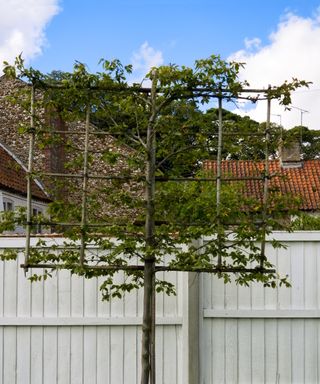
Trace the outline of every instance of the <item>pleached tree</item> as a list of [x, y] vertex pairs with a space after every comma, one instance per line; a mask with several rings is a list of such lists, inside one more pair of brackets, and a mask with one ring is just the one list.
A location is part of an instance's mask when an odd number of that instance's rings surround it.
[[[49, 172], [29, 163], [29, 179], [40, 178], [51, 192], [52, 200], [47, 217], [34, 217], [30, 212], [2, 217], [3, 228], [11, 220], [27, 221], [27, 235], [36, 223], [65, 236], [65, 249], [45, 248], [45, 239], [39, 239], [39, 244], [44, 246], [32, 248], [28, 242], [25, 268], [36, 267], [46, 268], [44, 279], [54, 269], [69, 269], [71, 273], [90, 278], [104, 276], [104, 282], [101, 287], [103, 298], [120, 297], [126, 292], [143, 287], [144, 294], [142, 334], [142, 367], [141, 384], [155, 383], [154, 356], [154, 314], [156, 291], [175, 292], [171, 283], [155, 278], [158, 271], [203, 271], [212, 273], [228, 282], [233, 272], [237, 283], [247, 285], [252, 281], [259, 281], [266, 286], [287, 283], [286, 279], [278, 276], [264, 252], [265, 237], [274, 227], [284, 226], [283, 215], [288, 216], [294, 208], [291, 197], [280, 197], [271, 191], [261, 199], [254, 199], [243, 194], [243, 183], [239, 180], [222, 183], [219, 171], [211, 175], [201, 169], [203, 161], [214, 156], [221, 158], [222, 102], [244, 97], [248, 84], [238, 79], [241, 63], [224, 61], [218, 56], [212, 56], [207, 59], [196, 61], [193, 68], [171, 65], [154, 68], [146, 75], [148, 86], [128, 83], [132, 68], [121, 64], [118, 60], [101, 60], [102, 72], [90, 74], [82, 63], [76, 63], [73, 72], [45, 75], [31, 68], [25, 68], [21, 58], [17, 58], [15, 66], [5, 65], [6, 75], [21, 77], [29, 84], [23, 92], [33, 95], [30, 103], [23, 97], [26, 108], [31, 110], [31, 124], [24, 127], [24, 133], [30, 136], [31, 153], [61, 146], [63, 155], [63, 165], [60, 172]], [[290, 104], [290, 91], [308, 83], [295, 80], [263, 91], [264, 99], [276, 99], [284, 105]], [[213, 100], [218, 103], [220, 113], [209, 123], [202, 106]], [[67, 125], [65, 131], [54, 130], [48, 123], [47, 115], [58, 116]], [[86, 249], [89, 244], [100, 248], [100, 253], [92, 254]], [[126, 278], [120, 283], [113, 278], [121, 271]], [[204, 245], [198, 240], [204, 236], [211, 238]], [[269, 175], [261, 175], [261, 183], [265, 183]], [[32, 275], [31, 279], [37, 280], [42, 276]], [[267, 131], [264, 140], [269, 140]]]

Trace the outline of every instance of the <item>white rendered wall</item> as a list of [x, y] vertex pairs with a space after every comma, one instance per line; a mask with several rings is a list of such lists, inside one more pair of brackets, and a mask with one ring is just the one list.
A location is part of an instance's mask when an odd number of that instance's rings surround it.
[[[26, 207], [27, 205], [27, 198], [7, 191], [1, 191], [0, 189], [0, 211], [3, 211], [3, 200], [5, 199], [11, 201], [13, 204], [13, 208], [15, 209], [19, 207]], [[47, 212], [48, 205], [45, 203], [37, 200], [33, 200], [32, 203], [32, 208], [36, 208], [42, 212], [45, 215]], [[25, 232], [24, 228], [21, 226], [17, 226], [14, 232], [14, 233], [19, 234], [24, 234]]]

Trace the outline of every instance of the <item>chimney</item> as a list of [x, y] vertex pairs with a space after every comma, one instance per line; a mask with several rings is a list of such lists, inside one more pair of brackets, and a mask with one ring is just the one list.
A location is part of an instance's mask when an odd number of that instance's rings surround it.
[[[64, 168], [66, 159], [65, 144], [65, 135], [63, 132], [68, 130], [68, 126], [64, 121], [59, 113], [53, 110], [47, 109], [45, 114], [46, 124], [50, 127], [52, 131], [57, 131], [62, 132], [56, 135], [53, 135], [60, 139], [50, 144], [44, 149], [45, 157], [45, 171], [51, 173], [65, 173], [65, 168]], [[46, 186], [50, 193], [52, 198], [62, 198], [65, 194], [64, 187], [50, 179]]]
[[283, 168], [301, 168], [303, 165], [301, 157], [301, 150], [300, 143], [297, 141], [291, 141], [293, 142], [286, 143], [282, 143], [281, 142], [279, 154], [280, 152], [280, 163]]
[[56, 142], [50, 145], [46, 149], [46, 167], [48, 172], [54, 172], [63, 173], [64, 169], [65, 157], [65, 136], [62, 132], [68, 130], [67, 126], [61, 117], [57, 112], [47, 112], [46, 117], [46, 122], [49, 127], [54, 131], [60, 131], [61, 133], [54, 136], [59, 137], [60, 142]]

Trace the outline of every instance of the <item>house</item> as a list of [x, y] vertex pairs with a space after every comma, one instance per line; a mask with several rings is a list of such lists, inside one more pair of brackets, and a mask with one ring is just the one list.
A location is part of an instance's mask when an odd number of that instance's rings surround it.
[[[302, 161], [298, 156], [292, 156], [292, 152], [286, 150], [279, 159], [273, 160], [269, 160], [269, 190], [276, 191], [282, 195], [290, 195], [299, 198], [298, 207], [300, 211], [311, 214], [320, 212], [320, 159]], [[221, 174], [222, 178], [257, 178], [255, 179], [241, 181], [244, 194], [249, 197], [252, 197], [258, 200], [262, 200], [263, 192], [263, 177], [265, 170], [265, 164], [263, 161], [239, 160], [223, 160], [221, 166]], [[204, 169], [215, 174], [217, 170], [217, 162], [214, 160], [208, 160], [204, 162]], [[262, 180], [255, 180], [261, 176]], [[236, 183], [236, 181], [231, 181], [231, 183]]]
[[[0, 144], [0, 211], [12, 211], [19, 207], [27, 207], [27, 169], [14, 153], [1, 143]], [[42, 184], [36, 179], [34, 179], [31, 184], [32, 198], [32, 215], [45, 214], [48, 204], [51, 200], [45, 190]], [[17, 227], [15, 231], [17, 233], [23, 233], [23, 228]], [[41, 232], [40, 226], [36, 231]]]

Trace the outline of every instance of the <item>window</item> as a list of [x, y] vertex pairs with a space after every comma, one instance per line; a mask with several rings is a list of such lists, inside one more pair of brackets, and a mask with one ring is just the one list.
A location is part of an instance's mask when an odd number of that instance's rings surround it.
[[14, 209], [14, 205], [13, 201], [7, 198], [3, 198], [3, 210], [6, 211], [13, 211]]
[[[33, 222], [37, 222], [37, 219], [41, 216], [43, 212], [41, 208], [35, 207], [33, 207], [32, 210], [32, 218]], [[32, 232], [35, 233], [42, 233], [42, 229], [41, 224], [37, 223], [36, 224], [32, 226]]]

